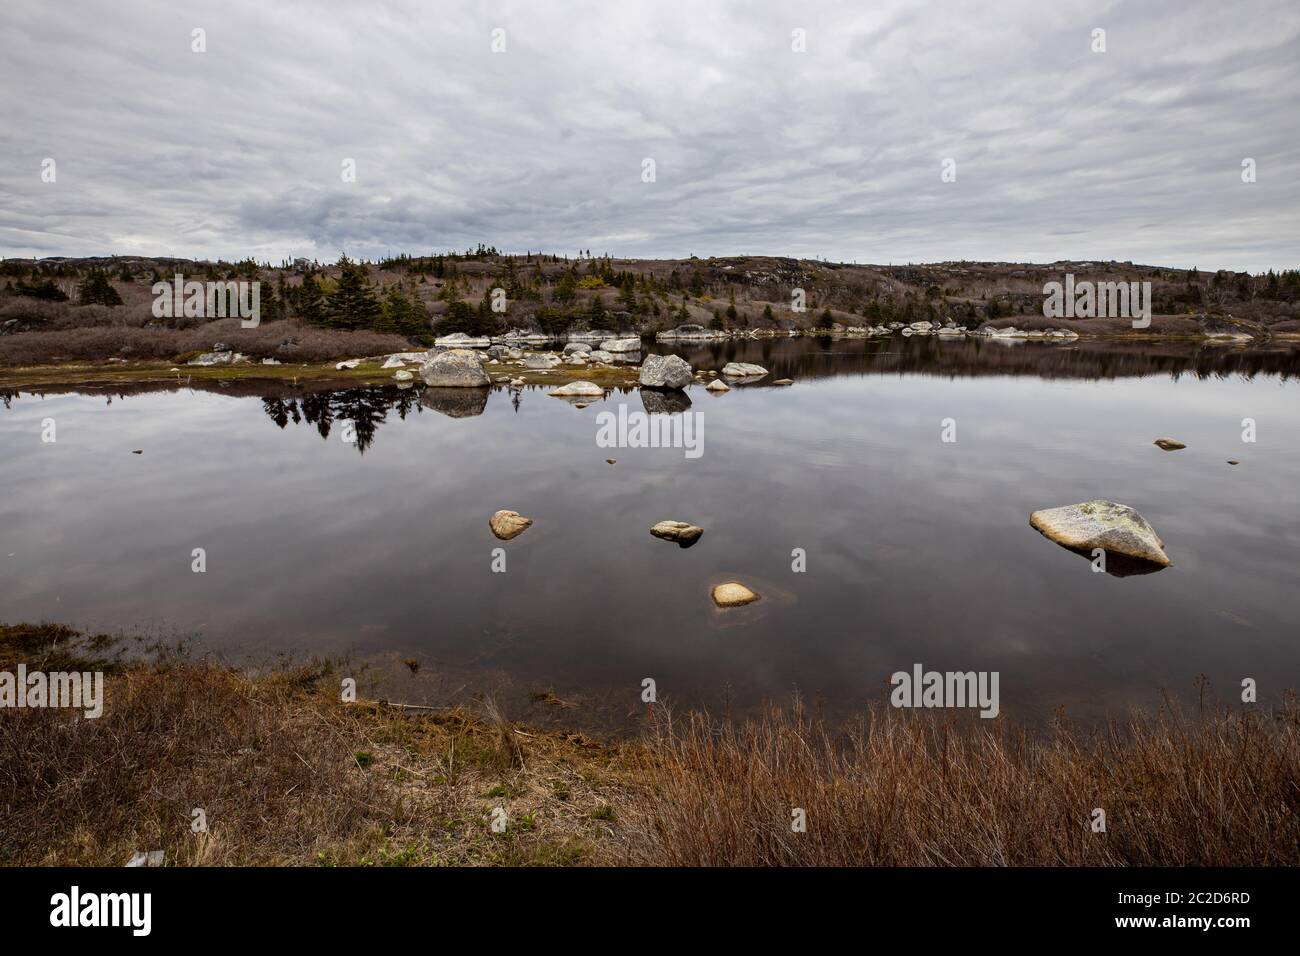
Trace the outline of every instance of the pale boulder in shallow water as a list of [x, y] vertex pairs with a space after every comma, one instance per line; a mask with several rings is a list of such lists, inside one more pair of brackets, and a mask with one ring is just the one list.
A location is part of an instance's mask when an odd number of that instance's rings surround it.
[[1106, 500], [1095, 500], [1078, 504], [1033, 512], [1030, 517], [1030, 524], [1046, 537], [1071, 550], [1087, 552], [1100, 548], [1109, 554], [1115, 554], [1163, 567], [1173, 564], [1165, 551], [1163, 542], [1147, 521], [1134, 508]]
[[744, 606], [759, 600], [759, 595], [743, 585], [735, 582], [727, 582], [716, 586], [712, 589], [711, 596], [716, 605], [724, 608]]
[[496, 537], [502, 540], [509, 540], [519, 535], [533, 523], [532, 519], [525, 517], [514, 511], [508, 510], [501, 510], [493, 514], [489, 522], [491, 530]]
[[726, 377], [739, 378], [758, 377], [767, 375], [769, 370], [759, 365], [747, 363], [730, 362], [726, 364], [722, 370], [722, 375]]
[[593, 382], [580, 380], [571, 382], [559, 388], [552, 390], [547, 394], [560, 397], [604, 397], [604, 389], [599, 385]]
[[653, 536], [679, 544], [682, 548], [691, 546], [702, 536], [704, 529], [685, 522], [673, 520], [665, 520], [657, 523], [649, 530]]

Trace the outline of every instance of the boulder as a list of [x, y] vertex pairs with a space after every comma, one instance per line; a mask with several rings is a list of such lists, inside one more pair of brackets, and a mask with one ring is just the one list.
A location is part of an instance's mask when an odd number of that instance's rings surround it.
[[405, 363], [401, 358], [396, 355], [389, 355], [381, 367], [384, 369], [401, 368]]
[[232, 363], [236, 354], [231, 351], [223, 350], [204, 353], [186, 363], [187, 365], [202, 366], [227, 365]]
[[588, 381], [574, 381], [547, 393], [553, 396], [566, 397], [582, 396], [587, 397], [604, 397], [604, 389], [596, 383]]
[[720, 394], [731, 390], [731, 388], [724, 382], [720, 379], [714, 379], [706, 386], [706, 390]]
[[420, 375], [426, 385], [432, 387], [481, 387], [490, 385], [489, 377], [480, 364], [478, 356], [473, 352], [463, 349], [453, 349], [431, 355], [420, 368]]
[[683, 548], [689, 547], [699, 540], [705, 529], [685, 522], [673, 520], [665, 520], [657, 523], [650, 529], [650, 533], [657, 538], [674, 542]]
[[1187, 447], [1184, 443], [1168, 438], [1159, 438], [1154, 441], [1153, 444], [1165, 451], [1172, 451], [1184, 449]]
[[602, 350], [594, 350], [588, 353], [588, 358], [594, 362], [598, 362], [609, 363], [614, 361], [614, 357], [612, 353]]
[[533, 523], [532, 519], [523, 516], [513, 510], [499, 510], [490, 518], [489, 525], [494, 535], [500, 540], [509, 540], [519, 535]]
[[623, 353], [640, 351], [641, 347], [641, 342], [639, 337], [630, 337], [626, 338], [609, 339], [600, 344], [600, 350], [611, 353]]
[[409, 370], [401, 369], [394, 374], [394, 378], [398, 381], [409, 381], [413, 380], [413, 375]]
[[558, 356], [552, 353], [538, 353], [528, 356], [524, 361], [524, 367], [533, 370], [548, 370], [560, 364], [561, 360]]
[[639, 384], [644, 388], [681, 389], [690, 384], [693, 378], [693, 370], [688, 362], [676, 355], [650, 355], [645, 358], [639, 373]]
[[712, 599], [718, 607], [726, 608], [743, 606], [759, 600], [760, 596], [744, 585], [734, 582], [727, 582], [714, 587], [711, 592]]
[[1149, 523], [1132, 507], [1105, 500], [1094, 500], [1088, 502], [1032, 512], [1030, 524], [1046, 537], [1067, 548], [1089, 555], [1096, 549], [1162, 567], [1169, 567], [1172, 563], [1164, 549], [1164, 544]]
[[746, 363], [728, 362], [722, 370], [722, 375], [726, 377], [739, 378], [760, 377], [768, 374], [768, 370], [760, 365]]
[[582, 342], [568, 342], [563, 349], [563, 354], [567, 356], [582, 353], [589, 353], [593, 350], [590, 343]]

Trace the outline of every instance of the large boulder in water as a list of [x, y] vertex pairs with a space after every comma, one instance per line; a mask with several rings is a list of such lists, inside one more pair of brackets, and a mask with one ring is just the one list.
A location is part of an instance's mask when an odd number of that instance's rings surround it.
[[683, 389], [693, 381], [693, 370], [688, 362], [676, 355], [650, 355], [645, 358], [639, 373], [639, 385], [644, 388], [671, 389]]
[[722, 376], [733, 378], [755, 378], [764, 376], [768, 374], [768, 370], [762, 366], [750, 363], [728, 362], [722, 370]]
[[425, 384], [432, 387], [485, 387], [490, 385], [490, 378], [483, 369], [476, 353], [463, 349], [451, 349], [430, 356], [421, 367], [420, 374]]
[[1100, 547], [1105, 552], [1166, 568], [1173, 563], [1165, 552], [1163, 542], [1146, 520], [1133, 507], [1104, 500], [1094, 500], [1088, 502], [1032, 512], [1030, 524], [1046, 537], [1071, 550], [1087, 553]]

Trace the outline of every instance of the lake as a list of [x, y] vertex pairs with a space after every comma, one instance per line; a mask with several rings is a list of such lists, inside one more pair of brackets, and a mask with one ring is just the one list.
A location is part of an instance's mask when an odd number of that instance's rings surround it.
[[[927, 669], [999, 671], [1002, 712], [1035, 723], [1059, 710], [1088, 720], [1159, 702], [1161, 691], [1194, 700], [1202, 674], [1215, 695], [1235, 700], [1242, 678], [1255, 678], [1263, 703], [1300, 684], [1300, 510], [1300, 359], [1294, 351], [1148, 345], [1002, 343], [919, 339], [733, 341], [671, 348], [700, 368], [751, 360], [774, 374], [717, 396], [693, 385], [685, 394], [700, 431], [698, 458], [681, 449], [598, 445], [601, 412], [646, 410], [638, 391], [614, 392], [582, 409], [530, 386], [517, 393], [255, 383], [9, 390], [0, 417], [4, 493], [0, 500], [0, 617], [185, 638], [231, 662], [348, 654], [364, 692], [409, 702], [449, 703], [492, 692], [515, 718], [610, 725], [639, 714], [645, 677], [665, 701], [739, 711], [798, 692], [837, 713], [886, 697], [889, 674], [921, 664]], [[1142, 576], [1094, 573], [1090, 561], [1045, 539], [1028, 525], [1030, 511], [1105, 497], [1136, 507], [1162, 536], [1175, 566]], [[709, 587], [727, 579], [749, 584], [763, 599], [745, 609], [716, 610]], [[686, 550], [648, 534], [664, 518], [703, 526], [703, 538]], [[536, 522], [519, 537], [502, 543], [487, 528], [496, 510], [514, 509]], [[1164, 453], [1151, 442], [1176, 437], [1187, 449]], [[41, 441], [47, 418], [56, 424], [56, 442]], [[1243, 441], [1243, 419], [1253, 419], [1256, 441]], [[194, 572], [194, 549], [203, 548], [207, 570]]]

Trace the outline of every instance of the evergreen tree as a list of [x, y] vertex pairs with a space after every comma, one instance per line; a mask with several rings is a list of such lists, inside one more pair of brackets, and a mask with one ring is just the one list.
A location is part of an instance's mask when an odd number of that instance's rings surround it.
[[296, 312], [305, 321], [311, 324], [324, 324], [325, 318], [325, 305], [323, 293], [313, 274], [309, 272], [304, 276], [303, 280], [296, 293]]
[[350, 329], [372, 329], [381, 317], [381, 307], [368, 280], [368, 274], [363, 266], [353, 263], [345, 256], [340, 259], [340, 276], [335, 290], [328, 298], [326, 309], [326, 324], [339, 328]]
[[774, 316], [770, 304], [765, 304], [762, 316], [763, 321], [770, 323], [774, 322]]
[[110, 283], [106, 274], [102, 270], [92, 269], [78, 289], [78, 301], [80, 305], [100, 304], [112, 307], [122, 305], [122, 299], [114, 287]]

